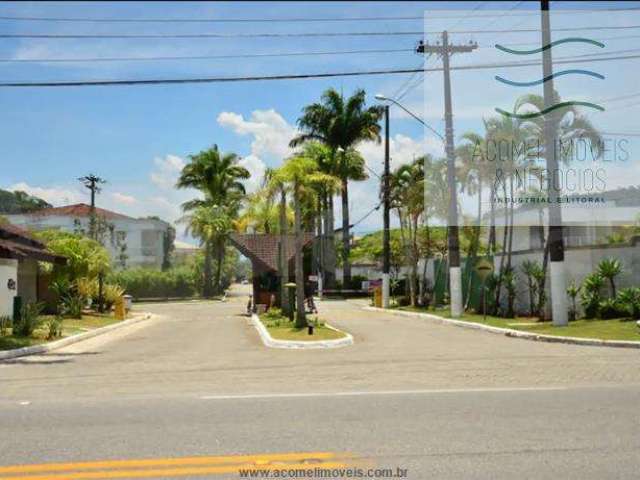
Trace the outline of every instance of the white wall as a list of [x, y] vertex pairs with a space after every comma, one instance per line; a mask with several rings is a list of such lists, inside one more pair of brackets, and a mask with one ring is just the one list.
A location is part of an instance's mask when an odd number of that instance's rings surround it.
[[16, 286], [16, 290], [8, 290], [8, 281], [12, 279], [17, 282], [17, 273], [18, 261], [13, 259], [8, 259], [0, 258], [0, 316], [12, 316], [13, 312], [13, 299], [17, 293], [17, 284]]

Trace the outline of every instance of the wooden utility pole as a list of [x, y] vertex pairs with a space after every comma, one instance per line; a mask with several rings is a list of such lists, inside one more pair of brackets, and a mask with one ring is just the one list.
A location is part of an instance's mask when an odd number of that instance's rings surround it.
[[[95, 197], [97, 193], [100, 193], [101, 189], [100, 185], [106, 183], [106, 180], [93, 174], [89, 174], [78, 179], [91, 193], [91, 201], [90, 206], [91, 208], [89, 222], [89, 236], [92, 240], [99, 241], [98, 237], [97, 222], [97, 218], [95, 210]], [[103, 293], [104, 285], [104, 277], [103, 273], [99, 273], [98, 278], [98, 312], [104, 312], [104, 297]]]
[[447, 228], [448, 244], [451, 317], [461, 317], [463, 305], [459, 245], [457, 199], [455, 166], [452, 102], [451, 97], [450, 66], [450, 56], [456, 53], [466, 53], [477, 49], [477, 45], [474, 41], [467, 44], [453, 45], [449, 44], [448, 34], [445, 30], [442, 34], [442, 41], [432, 45], [421, 41], [416, 50], [420, 54], [437, 54], [442, 58], [443, 66], [444, 89], [445, 125], [445, 149], [447, 160], [447, 182], [449, 191], [448, 223]]

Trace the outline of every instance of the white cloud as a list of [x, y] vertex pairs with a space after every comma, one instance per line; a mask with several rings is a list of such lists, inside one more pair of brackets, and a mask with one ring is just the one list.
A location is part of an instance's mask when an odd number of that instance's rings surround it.
[[111, 197], [115, 202], [127, 205], [131, 205], [136, 203], [137, 201], [135, 197], [118, 192], [111, 193]]
[[[402, 134], [397, 134], [390, 138], [390, 147], [391, 167], [395, 168], [400, 165], [408, 163], [419, 157], [428, 153], [435, 156], [444, 155], [442, 143], [439, 139], [434, 139], [429, 137], [418, 140]], [[383, 167], [384, 155], [384, 143], [379, 144], [374, 142], [366, 142], [358, 146], [358, 149], [365, 159], [369, 167], [376, 172], [381, 172]]]
[[156, 169], [150, 175], [151, 180], [154, 184], [163, 189], [169, 190], [173, 189], [182, 169], [185, 165], [185, 161], [179, 156], [169, 154], [162, 158], [155, 158], [154, 162]]
[[218, 115], [217, 121], [220, 126], [230, 129], [239, 135], [253, 137], [250, 148], [251, 153], [241, 159], [239, 163], [250, 171], [252, 177], [244, 183], [249, 193], [258, 188], [264, 174], [267, 162], [265, 160], [279, 164], [286, 158], [291, 155], [293, 151], [289, 146], [289, 142], [297, 133], [296, 129], [291, 125], [278, 113], [272, 109], [267, 110], [256, 110], [252, 112], [250, 118], [246, 121], [242, 115], [232, 112], [223, 112]]
[[251, 176], [248, 180], [245, 181], [245, 187], [248, 193], [254, 193], [259, 187], [266, 169], [265, 163], [258, 157], [252, 154], [240, 159], [239, 164], [244, 167], [250, 172]]
[[79, 190], [71, 187], [64, 187], [58, 186], [46, 187], [34, 186], [30, 185], [25, 182], [20, 182], [9, 186], [6, 190], [13, 191], [22, 191], [42, 199], [55, 206], [59, 206], [84, 202], [87, 202], [87, 196], [82, 194]]
[[291, 125], [278, 113], [272, 109], [267, 110], [256, 110], [251, 113], [251, 118], [246, 121], [242, 115], [231, 112], [223, 112], [218, 115], [217, 121], [222, 127], [229, 128], [239, 135], [250, 135], [254, 136], [251, 146], [251, 153], [256, 156], [271, 157], [280, 160], [285, 158], [292, 153], [288, 143], [296, 134], [296, 129]]

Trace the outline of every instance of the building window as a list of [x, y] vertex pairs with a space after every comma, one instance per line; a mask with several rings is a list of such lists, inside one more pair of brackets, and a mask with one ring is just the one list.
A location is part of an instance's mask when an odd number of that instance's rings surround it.
[[159, 250], [160, 232], [153, 230], [143, 230], [141, 236], [141, 248], [143, 256], [156, 256]]

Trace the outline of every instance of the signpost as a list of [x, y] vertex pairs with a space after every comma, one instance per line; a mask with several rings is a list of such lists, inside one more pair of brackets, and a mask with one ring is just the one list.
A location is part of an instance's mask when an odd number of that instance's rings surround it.
[[486, 278], [494, 271], [493, 263], [486, 259], [480, 259], [475, 266], [475, 271], [482, 281], [483, 308], [483, 316], [485, 322], [486, 320], [487, 313], [486, 296]]

